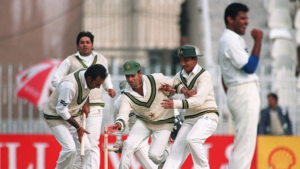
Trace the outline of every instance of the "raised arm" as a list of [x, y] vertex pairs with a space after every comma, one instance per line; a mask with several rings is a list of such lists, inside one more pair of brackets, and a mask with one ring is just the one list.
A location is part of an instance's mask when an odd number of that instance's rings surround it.
[[259, 62], [260, 53], [261, 47], [261, 43], [263, 34], [261, 30], [255, 29], [254, 28], [251, 32], [251, 35], [254, 40], [254, 44], [251, 55], [250, 56], [247, 63], [243, 66], [242, 71], [243, 69], [245, 73], [250, 74], [254, 73], [256, 69]]

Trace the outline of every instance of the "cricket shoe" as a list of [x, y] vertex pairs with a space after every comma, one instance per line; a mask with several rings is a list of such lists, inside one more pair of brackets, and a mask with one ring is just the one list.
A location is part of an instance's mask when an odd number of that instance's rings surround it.
[[179, 131], [182, 125], [183, 121], [179, 116], [176, 116], [174, 122], [175, 120], [174, 124], [173, 129], [171, 133], [171, 141], [174, 142]]
[[163, 167], [165, 163], [165, 161], [163, 162], [162, 163], [158, 165], [158, 169], [163, 169]]

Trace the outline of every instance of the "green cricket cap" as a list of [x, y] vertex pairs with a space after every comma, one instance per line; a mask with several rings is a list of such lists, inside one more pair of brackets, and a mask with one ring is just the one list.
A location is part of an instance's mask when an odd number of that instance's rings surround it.
[[119, 86], [120, 92], [124, 92], [127, 84], [127, 82], [128, 81], [124, 80], [120, 82]]
[[140, 64], [134, 61], [130, 61], [126, 62], [123, 66], [124, 69], [123, 74], [126, 75], [132, 75], [136, 74], [140, 69], [141, 71], [140, 66]]
[[183, 46], [179, 48], [177, 56], [180, 57], [194, 57], [203, 56], [202, 54], [200, 55], [196, 55], [196, 51], [195, 47], [191, 46]]

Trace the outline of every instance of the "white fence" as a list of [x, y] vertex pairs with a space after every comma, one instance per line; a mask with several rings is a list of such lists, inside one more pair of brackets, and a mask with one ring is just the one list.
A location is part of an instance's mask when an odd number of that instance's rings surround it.
[[[15, 82], [15, 75], [17, 71], [22, 69], [23, 66], [15, 66], [9, 65], [0, 67], [0, 134], [12, 134], [16, 133], [21, 134], [32, 134], [51, 133], [44, 121], [42, 112], [39, 111], [25, 100], [19, 99], [16, 98], [15, 93], [18, 85]], [[260, 78], [260, 84], [261, 108], [267, 107], [267, 99], [266, 97], [269, 92], [276, 92], [279, 96], [279, 103], [287, 107], [290, 113], [290, 117], [292, 121], [294, 132], [296, 135], [300, 135], [300, 116], [298, 112], [299, 98], [299, 90], [297, 87], [297, 79], [290, 70], [286, 70], [283, 68], [278, 71], [262, 66], [258, 69], [257, 73]], [[219, 125], [215, 133], [216, 134], [233, 134], [233, 128], [231, 124], [230, 115], [226, 103], [226, 96], [224, 93], [220, 79], [220, 75], [216, 75], [214, 78], [214, 86], [215, 96], [220, 114], [219, 121]], [[111, 60], [110, 64], [113, 83], [117, 96], [120, 94], [118, 87], [121, 80], [125, 80], [125, 77], [120, 74], [121, 66], [118, 62], [118, 60]], [[104, 99], [106, 105], [104, 109], [104, 118], [102, 126], [113, 124], [113, 118], [112, 114], [114, 109], [113, 104], [114, 99], [111, 99], [104, 91]], [[171, 76], [170, 65], [162, 65], [157, 64], [154, 66], [142, 67], [143, 74], [147, 74], [164, 71], [167, 76]], [[180, 66], [176, 69], [180, 70]]]

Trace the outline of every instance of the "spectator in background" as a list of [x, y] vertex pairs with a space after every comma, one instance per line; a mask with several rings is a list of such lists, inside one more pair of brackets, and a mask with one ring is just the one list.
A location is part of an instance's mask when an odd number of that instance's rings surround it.
[[260, 121], [258, 127], [258, 134], [261, 135], [292, 135], [292, 127], [291, 122], [289, 118], [288, 111], [284, 107], [278, 106], [278, 98], [276, 94], [273, 93], [269, 93], [267, 99], [268, 97], [268, 102], [269, 106], [261, 111], [261, 116]]

